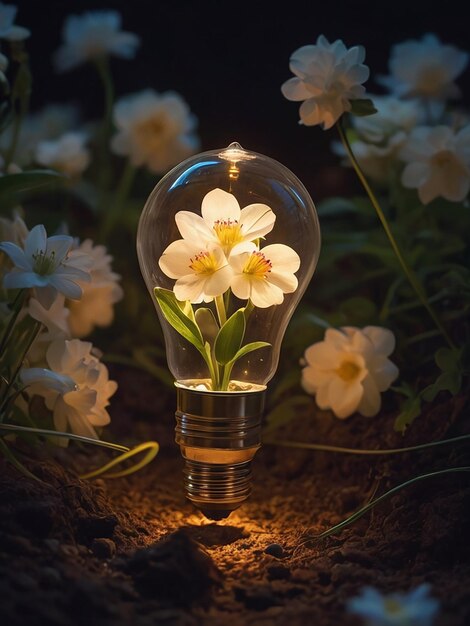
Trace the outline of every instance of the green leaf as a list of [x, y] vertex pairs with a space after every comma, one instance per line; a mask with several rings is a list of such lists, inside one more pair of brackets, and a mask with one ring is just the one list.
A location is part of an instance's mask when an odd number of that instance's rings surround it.
[[375, 114], [377, 111], [371, 99], [355, 99], [350, 101], [351, 106], [350, 114], [361, 117]]
[[41, 187], [63, 182], [66, 177], [60, 173], [53, 170], [39, 169], [12, 174], [8, 174], [4, 176], [0, 177], [0, 196], [5, 196], [32, 190]]
[[164, 317], [173, 328], [182, 336], [193, 345], [201, 352], [204, 352], [204, 342], [200, 331], [197, 325], [183, 313], [173, 292], [162, 288], [156, 287], [154, 291], [155, 296]]
[[455, 370], [443, 372], [432, 385], [425, 388], [422, 393], [422, 398], [428, 402], [432, 402], [440, 391], [449, 391], [454, 397], [460, 390], [462, 382], [462, 377], [459, 371]]
[[245, 317], [243, 309], [239, 309], [227, 320], [218, 333], [215, 340], [214, 349], [215, 357], [219, 364], [224, 365], [232, 361], [239, 350], [245, 333]]
[[403, 403], [402, 410], [396, 418], [394, 424], [394, 430], [403, 434], [406, 430], [421, 413], [421, 396], [414, 396], [416, 397], [411, 397]]
[[459, 351], [445, 347], [442, 347], [436, 351], [435, 356], [435, 361], [439, 368], [443, 371], [447, 371], [455, 369], [459, 369], [459, 365], [460, 355]]
[[271, 345], [270, 343], [262, 341], [253, 342], [245, 345], [246, 346], [241, 347], [231, 360], [231, 363], [234, 363], [241, 358], [247, 354], [251, 352], [259, 349], [265, 347], [270, 347]]
[[195, 311], [195, 320], [200, 330], [205, 341], [208, 341], [212, 346], [219, 331], [219, 326], [213, 313], [211, 309], [205, 307], [201, 307]]
[[196, 323], [194, 311], [190, 301], [180, 301], [176, 300], [180, 308], [186, 316], [194, 322]]

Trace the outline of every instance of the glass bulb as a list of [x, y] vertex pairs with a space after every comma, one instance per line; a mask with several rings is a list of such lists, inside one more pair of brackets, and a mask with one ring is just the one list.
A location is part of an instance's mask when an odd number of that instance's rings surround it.
[[266, 385], [276, 372], [282, 340], [288, 323], [314, 272], [320, 249], [320, 229], [314, 204], [304, 186], [289, 169], [269, 157], [243, 149], [238, 143], [232, 143], [226, 148], [195, 155], [175, 167], [155, 187], [142, 211], [137, 236], [137, 250], [142, 273], [157, 310], [165, 337], [168, 365], [176, 381], [178, 401], [176, 439], [187, 462], [185, 473], [188, 497], [208, 515], [221, 518], [241, 504], [249, 492], [249, 464], [259, 445], [259, 428]]

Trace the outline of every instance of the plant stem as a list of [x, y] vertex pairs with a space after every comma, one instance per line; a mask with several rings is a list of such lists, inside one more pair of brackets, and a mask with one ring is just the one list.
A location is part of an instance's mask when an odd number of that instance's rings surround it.
[[6, 431], [41, 435], [48, 437], [62, 437], [72, 439], [81, 442], [108, 448], [122, 452], [130, 451], [128, 447], [122, 445], [78, 435], [47, 429], [33, 428], [11, 424], [0, 424], [0, 430]]
[[446, 330], [428, 301], [426, 294], [415, 273], [408, 265], [400, 248], [391, 230], [386, 217], [359, 164], [353, 152], [350, 144], [340, 120], [336, 125], [342, 142], [347, 152], [356, 173], [374, 208], [386, 234], [392, 248], [406, 277], [424, 308], [425, 308], [449, 346], [454, 349], [454, 345]]
[[413, 451], [422, 450], [437, 446], [451, 444], [460, 442], [470, 440], [470, 434], [448, 439], [431, 442], [414, 446], [400, 448], [382, 449], [361, 449], [340, 447], [324, 444], [315, 444], [284, 440], [272, 440], [262, 441], [266, 445], [278, 445], [282, 447], [296, 448], [322, 451], [343, 453], [361, 455], [382, 455], [404, 453]]
[[452, 473], [463, 472], [470, 472], [470, 466], [449, 468], [417, 476], [396, 486], [370, 502], [350, 516], [341, 522], [326, 530], [321, 533], [311, 536], [301, 543], [306, 543], [312, 540], [316, 540], [325, 538], [341, 530], [358, 519], [382, 501], [396, 493], [402, 489], [415, 483], [427, 479]]
[[24, 118], [26, 114], [26, 110], [21, 106], [19, 113], [15, 117], [13, 122], [12, 131], [12, 135], [10, 145], [7, 152], [5, 156], [4, 169], [6, 173], [9, 166], [13, 161], [16, 151], [20, 134], [21, 128]]
[[226, 314], [226, 310], [223, 296], [221, 295], [220, 295], [215, 297], [215, 303], [220, 327], [222, 327], [225, 323], [227, 319]]
[[12, 304], [13, 310], [10, 319], [6, 328], [3, 334], [0, 344], [0, 355], [2, 355], [8, 341], [24, 302], [26, 291], [25, 289], [21, 289], [16, 296]]
[[103, 216], [100, 237], [101, 235], [101, 240], [105, 240], [121, 215], [123, 208], [128, 197], [136, 174], [136, 167], [128, 160], [120, 179], [114, 198], [110, 206], [106, 207]]
[[100, 201], [100, 210], [105, 211], [105, 198], [111, 175], [108, 157], [109, 157], [109, 142], [112, 130], [114, 97], [114, 87], [109, 65], [109, 60], [105, 57], [101, 57], [94, 62], [102, 83], [104, 94], [104, 111], [102, 125], [99, 133], [98, 154], [99, 179]]

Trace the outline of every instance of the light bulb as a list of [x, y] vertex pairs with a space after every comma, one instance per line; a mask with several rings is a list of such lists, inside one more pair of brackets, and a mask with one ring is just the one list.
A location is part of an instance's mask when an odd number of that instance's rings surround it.
[[260, 445], [260, 433], [266, 386], [276, 372], [282, 340], [287, 326], [315, 270], [320, 249], [320, 229], [313, 201], [304, 186], [290, 170], [269, 157], [243, 149], [239, 144], [233, 143], [224, 149], [208, 151], [185, 160], [163, 177], [151, 194], [141, 214], [137, 237], [137, 250], [142, 274], [154, 302], [164, 333], [168, 363], [177, 387], [176, 439], [185, 460], [184, 479], [187, 498], [209, 518], [222, 519], [244, 502], [251, 492], [251, 462]]

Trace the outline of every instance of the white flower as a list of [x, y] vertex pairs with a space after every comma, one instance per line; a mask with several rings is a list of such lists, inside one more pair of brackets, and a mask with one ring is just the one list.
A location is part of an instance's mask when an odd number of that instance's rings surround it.
[[135, 34], [119, 30], [121, 26], [121, 17], [117, 11], [91, 11], [80, 15], [72, 15], [67, 17], [63, 28], [63, 35], [64, 43], [55, 54], [55, 63], [58, 71], [66, 71], [88, 61], [98, 59], [108, 54], [127, 59], [135, 58], [136, 50], [140, 43], [140, 38]]
[[424, 109], [417, 100], [401, 100], [393, 96], [384, 96], [370, 95], [377, 112], [371, 115], [362, 117], [356, 116], [352, 117], [353, 125], [360, 137], [366, 141], [376, 144], [382, 144], [401, 131], [408, 133], [419, 123], [424, 122]]
[[229, 288], [232, 277], [232, 270], [221, 247], [217, 245], [204, 247], [196, 243], [182, 239], [173, 242], [166, 248], [159, 260], [159, 266], [166, 275], [176, 280], [173, 290], [177, 299], [181, 301], [188, 300], [193, 303], [207, 302], [212, 301], [214, 297], [221, 295]]
[[302, 371], [302, 385], [306, 392], [316, 396], [316, 402], [319, 408], [332, 410], [336, 416], [343, 419], [357, 411], [368, 418], [377, 414], [381, 406], [380, 392], [387, 390], [398, 375], [398, 369], [387, 357], [394, 351], [395, 339], [392, 332], [381, 327], [369, 326], [362, 329], [351, 327], [344, 327], [338, 330], [330, 329], [326, 330], [324, 341], [315, 343], [305, 351], [305, 360], [307, 364]]
[[133, 165], [138, 166], [146, 165], [153, 173], [163, 173], [195, 152], [200, 144], [194, 132], [196, 125], [196, 119], [180, 95], [174, 92], [157, 93], [149, 89], [121, 98], [114, 106], [114, 120], [118, 131], [112, 139], [111, 148], [114, 153], [128, 157]]
[[[31, 392], [44, 397], [46, 405], [53, 413], [54, 424], [58, 431], [70, 431], [76, 434], [94, 438], [98, 437], [95, 427], [100, 427], [110, 423], [110, 417], [106, 409], [109, 404], [109, 399], [115, 392], [117, 388], [116, 382], [109, 380], [107, 368], [92, 353], [92, 344], [75, 339], [71, 340], [58, 339], [49, 346], [46, 357], [48, 365], [52, 372], [63, 380], [71, 380], [74, 386], [72, 390], [67, 387], [61, 391], [49, 384], [38, 384], [31, 387]], [[31, 374], [30, 383], [34, 382]], [[21, 378], [25, 380], [24, 371]]]
[[111, 269], [112, 256], [108, 254], [105, 245], [94, 245], [89, 238], [76, 248], [79, 252], [88, 255], [92, 260], [92, 264], [89, 269], [91, 278], [90, 282], [78, 282], [83, 291], [82, 298], [78, 301], [68, 301], [67, 305], [70, 312], [68, 322], [72, 335], [76, 337], [83, 337], [91, 333], [95, 326], [104, 327], [110, 325], [114, 318], [114, 304], [121, 300], [124, 292], [118, 282], [121, 277]]
[[[354, 154], [364, 174], [376, 182], [384, 184], [389, 183], [390, 179], [390, 175], [397, 163], [399, 149], [400, 149], [406, 140], [406, 135], [402, 132], [398, 132], [393, 136], [383, 145], [378, 145], [357, 139], [351, 141]], [[351, 162], [347, 155], [345, 148], [341, 142], [332, 142], [332, 148], [333, 152], [344, 159], [341, 164], [350, 168]]]
[[392, 48], [391, 57], [389, 62], [390, 76], [384, 77], [380, 81], [399, 97], [418, 97], [427, 100], [441, 101], [459, 96], [460, 92], [454, 81], [464, 70], [468, 62], [469, 55], [453, 46], [442, 44], [436, 36], [428, 33], [420, 40], [408, 40], [396, 45]]
[[4, 276], [3, 284], [6, 289], [36, 288], [37, 298], [43, 306], [50, 307], [59, 292], [72, 299], [81, 298], [82, 290], [77, 281], [89, 280], [89, 274], [87, 270], [90, 264], [90, 260], [87, 256], [71, 250], [73, 239], [67, 236], [58, 236], [48, 237], [44, 225], [37, 225], [30, 232], [25, 240], [23, 248], [11, 242], [0, 242], [0, 249], [9, 256], [14, 264], [13, 269]]
[[429, 596], [430, 585], [422, 584], [408, 593], [396, 593], [384, 595], [372, 587], [367, 587], [362, 590], [362, 594], [348, 601], [348, 611], [365, 619], [366, 626], [432, 626], [439, 610], [439, 601]]
[[399, 154], [400, 158], [407, 163], [400, 179], [405, 187], [418, 189], [418, 195], [423, 204], [427, 204], [437, 197], [442, 197], [450, 201], [457, 202], [464, 200], [470, 191], [470, 124], [456, 132], [447, 126], [425, 127], [418, 127], [413, 130]]
[[[53, 104], [45, 107], [41, 110], [26, 117], [21, 126], [20, 132], [14, 157], [15, 163], [23, 167], [31, 164], [35, 157], [37, 146], [39, 142], [56, 139], [72, 129], [78, 122], [78, 109], [72, 105], [65, 105]], [[13, 125], [9, 125], [4, 132], [0, 134], [0, 147], [4, 152], [12, 142]]]
[[261, 308], [283, 303], [285, 293], [292, 293], [297, 289], [298, 281], [294, 274], [300, 268], [300, 259], [297, 253], [291, 248], [283, 244], [271, 244], [260, 250], [255, 249], [230, 256], [229, 261], [234, 274], [230, 284], [231, 289], [236, 297], [243, 300], [251, 300], [254, 306]]
[[293, 53], [290, 60], [290, 69], [296, 76], [286, 81], [281, 88], [283, 95], [288, 99], [294, 101], [303, 101], [298, 112], [302, 123], [309, 126], [321, 124], [325, 130], [333, 126], [343, 113], [351, 110], [351, 100], [363, 98], [366, 90], [362, 85], [369, 76], [369, 69], [363, 62], [365, 58], [365, 49], [361, 46], [356, 46], [348, 49], [340, 39], [331, 44], [324, 36], [320, 34], [315, 45], [303, 46]]
[[64, 339], [70, 337], [70, 330], [68, 322], [70, 311], [65, 305], [65, 298], [62, 294], [58, 294], [49, 309], [43, 307], [39, 301], [34, 298], [30, 298], [25, 312], [31, 317], [42, 324], [44, 328], [39, 334], [28, 352], [27, 356], [29, 363], [38, 363], [44, 361], [45, 357], [46, 351], [51, 342], [60, 338]]
[[[373, 115], [361, 117], [353, 116], [352, 121], [354, 128], [352, 135], [351, 142], [354, 154], [364, 173], [376, 182], [387, 183], [390, 179], [390, 174], [397, 161], [399, 150], [406, 140], [408, 134], [416, 125], [424, 120], [424, 110], [416, 100], [403, 101], [393, 96], [382, 96], [370, 95], [377, 110]], [[347, 157], [346, 152], [341, 142], [334, 142], [331, 147], [335, 153], [342, 157]], [[350, 159], [345, 159], [344, 164], [350, 166]]]
[[55, 140], [47, 140], [39, 142], [36, 148], [36, 161], [42, 165], [49, 166], [73, 178], [81, 175], [88, 166], [90, 162], [90, 151], [86, 148], [87, 136], [83, 133], [75, 131], [66, 133]]
[[20, 41], [29, 37], [31, 33], [28, 29], [20, 26], [14, 25], [14, 23], [17, 11], [17, 7], [13, 5], [8, 5], [0, 2], [0, 39], [5, 39], [11, 41]]
[[175, 217], [178, 228], [183, 238], [189, 241], [197, 240], [204, 244], [210, 242], [221, 245], [227, 257], [231, 252], [236, 253], [236, 245], [246, 241], [253, 241], [264, 236], [272, 230], [276, 218], [270, 207], [260, 203], [251, 204], [242, 209], [234, 195], [217, 188], [211, 191], [204, 196], [201, 209], [202, 217], [194, 213], [186, 211], [179, 211]]

